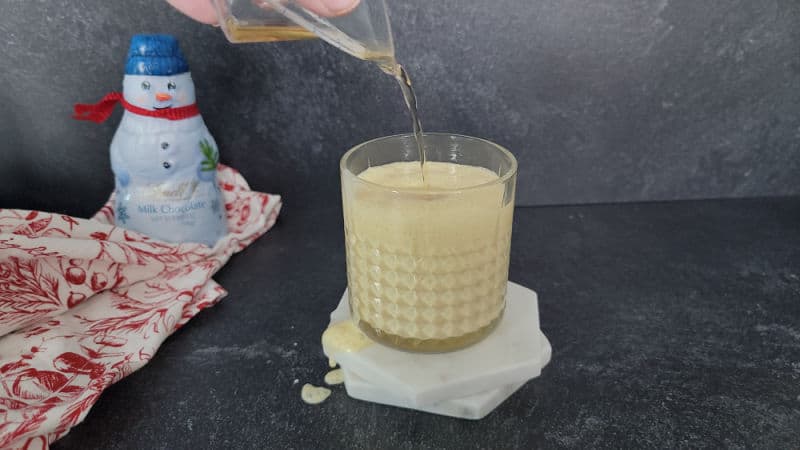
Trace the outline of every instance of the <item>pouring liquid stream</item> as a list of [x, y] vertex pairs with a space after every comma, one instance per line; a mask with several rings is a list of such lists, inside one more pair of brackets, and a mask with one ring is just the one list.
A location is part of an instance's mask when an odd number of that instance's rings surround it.
[[377, 64], [381, 70], [395, 78], [399, 85], [401, 90], [412, 121], [412, 128], [419, 155], [420, 167], [420, 171], [423, 184], [425, 186], [425, 178], [424, 171], [426, 159], [426, 151], [424, 141], [423, 132], [419, 118], [417, 108], [417, 100], [410, 77], [404, 67], [398, 63], [394, 57], [385, 57], [371, 58], [368, 57], [363, 59], [371, 60]]
[[417, 110], [417, 99], [410, 78], [404, 68], [399, 64], [397, 64], [397, 73], [396, 78], [400, 86], [402, 92], [412, 120], [412, 127], [419, 154], [421, 176], [424, 184], [425, 179], [424, 172], [426, 157], [426, 151], [424, 143], [423, 133]]

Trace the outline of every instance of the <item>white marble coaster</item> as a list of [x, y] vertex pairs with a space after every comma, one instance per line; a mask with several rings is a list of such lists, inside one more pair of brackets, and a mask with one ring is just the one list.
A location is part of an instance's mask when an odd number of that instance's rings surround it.
[[[505, 316], [489, 337], [465, 350], [441, 354], [418, 354], [400, 351], [378, 344], [374, 344], [357, 352], [331, 352], [324, 348], [326, 355], [337, 361], [351, 375], [359, 377], [348, 390], [355, 388], [356, 398], [418, 409], [435, 409], [433, 405], [479, 394], [489, 396], [505, 391], [504, 395], [494, 406], [498, 404], [526, 381], [539, 375], [542, 369], [550, 360], [551, 346], [539, 328], [537, 296], [535, 292], [517, 284], [508, 282]], [[346, 290], [339, 304], [331, 314], [331, 324], [350, 319]], [[483, 405], [492, 403], [484, 400]]]
[[345, 388], [350, 397], [361, 400], [404, 408], [408, 408], [441, 415], [475, 420], [483, 418], [526, 383], [525, 381], [513, 384], [470, 396], [445, 400], [428, 405], [411, 405], [406, 398], [396, 395], [392, 392], [364, 381], [361, 377], [345, 369]]

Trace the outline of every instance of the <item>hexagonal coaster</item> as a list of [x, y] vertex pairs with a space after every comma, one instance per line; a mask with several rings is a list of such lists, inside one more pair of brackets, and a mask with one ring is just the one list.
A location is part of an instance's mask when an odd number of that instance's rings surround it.
[[[419, 354], [401, 351], [374, 343], [356, 352], [348, 352], [324, 348], [325, 354], [339, 363], [349, 374], [354, 375], [380, 392], [406, 407], [415, 409], [430, 408], [443, 401], [462, 398], [494, 391], [503, 391], [503, 387], [518, 386], [530, 379], [538, 376], [550, 359], [551, 353], [550, 343], [539, 328], [537, 296], [536, 292], [509, 281], [506, 296], [506, 309], [503, 318], [493, 332], [481, 342], [460, 351], [437, 354]], [[331, 324], [350, 319], [347, 290], [338, 306], [331, 314]], [[370, 400], [382, 403], [390, 403], [371, 396]], [[514, 391], [506, 389], [506, 397]]]
[[404, 408], [408, 408], [441, 415], [476, 420], [484, 417], [525, 384], [524, 381], [470, 396], [445, 400], [428, 405], [411, 405], [406, 398], [401, 397], [392, 392], [371, 384], [352, 372], [345, 370], [345, 387], [349, 396], [361, 400]]

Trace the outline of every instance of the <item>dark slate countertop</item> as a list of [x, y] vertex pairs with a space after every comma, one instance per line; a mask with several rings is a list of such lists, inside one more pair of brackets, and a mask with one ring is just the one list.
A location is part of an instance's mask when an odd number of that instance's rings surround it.
[[151, 363], [107, 390], [85, 420], [53, 448], [131, 448], [144, 449], [213, 448], [590, 448], [673, 447], [792, 448], [800, 444], [800, 198], [763, 199], [531, 208], [516, 209], [510, 278], [539, 292], [542, 328], [553, 345], [553, 359], [543, 372], [481, 421], [460, 420], [352, 400], [340, 385], [322, 405], [310, 406], [300, 401], [299, 388], [305, 382], [320, 384], [328, 366], [318, 340], [346, 284], [341, 216], [337, 205], [305, 210], [289, 203], [275, 228], [227, 264], [216, 278], [230, 293], [219, 305], [203, 312], [166, 341]]

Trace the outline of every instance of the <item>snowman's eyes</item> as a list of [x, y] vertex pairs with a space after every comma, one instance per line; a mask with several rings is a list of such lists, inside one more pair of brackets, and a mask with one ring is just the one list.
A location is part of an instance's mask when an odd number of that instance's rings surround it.
[[174, 82], [170, 81], [167, 85], [167, 88], [170, 90], [175, 90], [176, 88], [176, 84]]
[[144, 90], [149, 90], [150, 88], [151, 87], [149, 82], [147, 81], [143, 81], [141, 84], [141, 88]]

